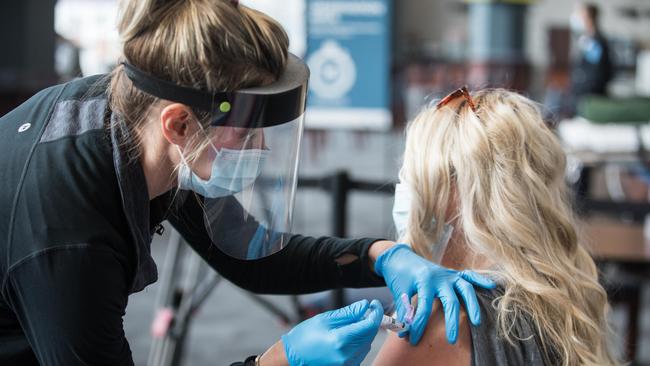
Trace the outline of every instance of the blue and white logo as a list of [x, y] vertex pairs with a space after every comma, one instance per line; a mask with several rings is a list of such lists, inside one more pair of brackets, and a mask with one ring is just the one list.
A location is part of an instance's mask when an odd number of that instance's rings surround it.
[[348, 51], [342, 47], [335, 41], [329, 40], [322, 43], [321, 47], [308, 58], [307, 62], [312, 72], [310, 82], [311, 90], [319, 97], [325, 99], [336, 99], [341, 98], [348, 94], [356, 82], [357, 70], [353, 59]]

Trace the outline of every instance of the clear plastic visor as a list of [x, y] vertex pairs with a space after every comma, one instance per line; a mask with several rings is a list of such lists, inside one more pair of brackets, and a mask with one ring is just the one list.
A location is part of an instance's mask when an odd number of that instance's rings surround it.
[[190, 151], [181, 151], [184, 162], [179, 170], [179, 188], [196, 192], [202, 203], [205, 228], [214, 245], [228, 255], [238, 259], [251, 260], [262, 258], [277, 252], [287, 245], [291, 230], [292, 218], [297, 181], [298, 161], [304, 124], [303, 115], [291, 122], [260, 128], [246, 128], [226, 126], [209, 127], [200, 131], [210, 140], [199, 156], [192, 156]]

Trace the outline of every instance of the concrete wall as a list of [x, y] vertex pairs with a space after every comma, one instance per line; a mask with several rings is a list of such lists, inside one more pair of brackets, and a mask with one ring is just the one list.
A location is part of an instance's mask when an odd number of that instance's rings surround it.
[[460, 9], [459, 0], [394, 0], [395, 52], [401, 53], [414, 48], [424, 48], [431, 54], [445, 52], [460, 56], [464, 49], [458, 49], [459, 43], [464, 40], [467, 32], [466, 21], [466, 15]]

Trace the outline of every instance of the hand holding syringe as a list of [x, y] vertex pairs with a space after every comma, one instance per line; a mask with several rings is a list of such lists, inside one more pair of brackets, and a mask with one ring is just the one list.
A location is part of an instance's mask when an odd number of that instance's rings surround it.
[[408, 331], [414, 315], [414, 309], [410, 302], [409, 298], [406, 294], [402, 294], [400, 299], [403, 305], [406, 310], [406, 314], [403, 322], [399, 321], [396, 319], [387, 315], [383, 315], [380, 327], [382, 329], [391, 331], [397, 333]]

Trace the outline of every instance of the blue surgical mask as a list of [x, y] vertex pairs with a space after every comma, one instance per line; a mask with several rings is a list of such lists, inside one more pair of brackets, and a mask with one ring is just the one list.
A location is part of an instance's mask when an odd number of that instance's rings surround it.
[[[393, 209], [392, 213], [398, 239], [403, 238], [407, 231], [409, 219], [409, 213], [411, 209], [412, 197], [412, 193], [409, 187], [404, 184], [398, 183], [395, 188], [395, 196]], [[437, 241], [430, 244], [429, 248], [432, 262], [439, 264], [453, 232], [453, 226], [449, 224], [444, 224], [443, 231]], [[433, 222], [435, 225], [435, 220]]]
[[256, 149], [240, 150], [234, 150], [222, 148], [217, 154], [212, 164], [211, 176], [206, 180], [202, 179], [192, 172], [184, 158], [178, 176], [179, 188], [193, 191], [207, 198], [215, 198], [229, 196], [240, 192], [254, 182], [260, 174], [264, 164], [269, 154], [269, 150]]

